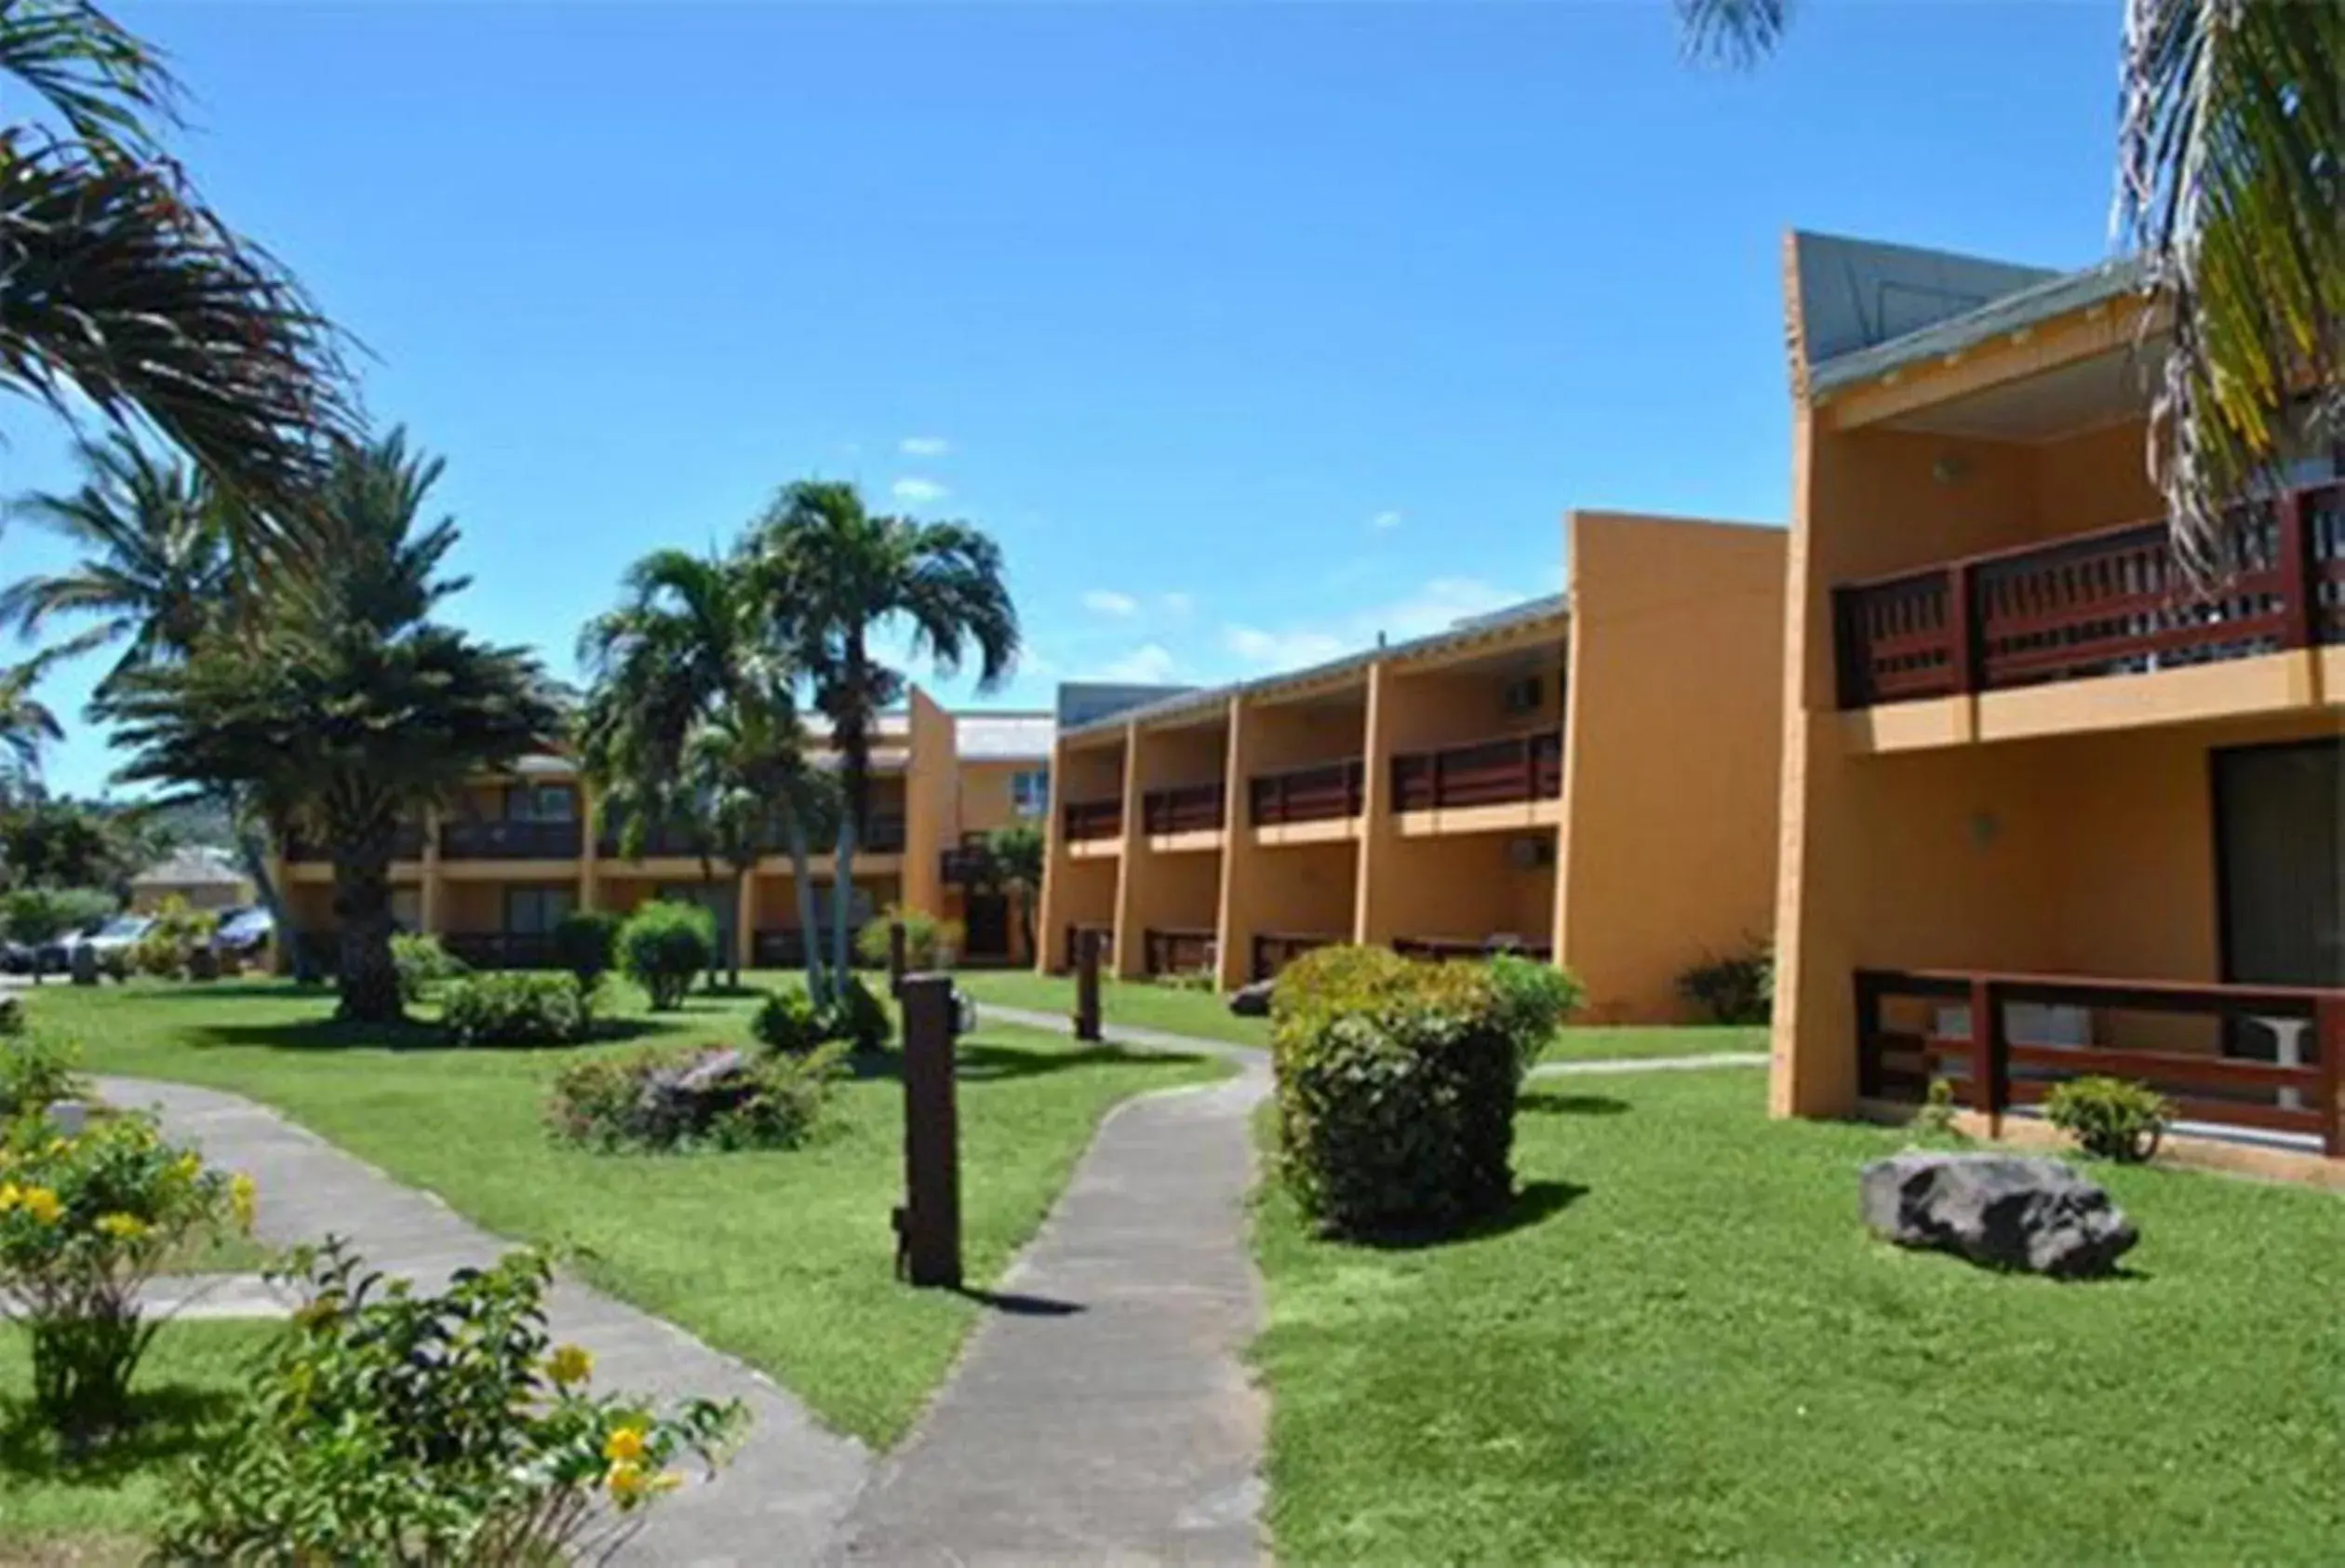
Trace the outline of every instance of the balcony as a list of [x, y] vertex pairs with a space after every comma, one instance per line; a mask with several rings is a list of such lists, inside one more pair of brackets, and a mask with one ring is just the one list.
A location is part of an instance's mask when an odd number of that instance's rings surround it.
[[[1998, 1124], [2005, 1111], [2035, 1106], [2060, 1082], [2083, 1075], [2108, 1075], [2143, 1082], [2174, 1101], [2181, 1132], [2280, 1142], [2336, 1158], [2345, 1154], [2338, 1101], [2345, 1066], [2345, 990], [2233, 985], [2206, 985], [1962, 972], [1859, 971], [1856, 975], [1859, 1092], [1866, 1099], [1921, 1102], [1933, 1078], [1945, 1079], [1957, 1101]], [[2195, 1027], [2205, 1044], [2258, 1039], [2272, 1051], [2272, 1058], [2152, 1048], [2178, 1027]], [[2114, 1015], [2128, 1015], [2136, 1042], [2105, 1044], [2120, 1025]], [[2151, 1015], [2148, 1029], [2129, 1015]]]
[[1120, 837], [1122, 830], [1122, 810], [1120, 800], [1111, 798], [1067, 803], [1063, 811], [1063, 826], [1065, 838], [1070, 841], [1110, 839]]
[[1397, 810], [1407, 811], [1507, 804], [1559, 798], [1561, 793], [1562, 743], [1560, 730], [1427, 752], [1396, 755], [1391, 761], [1392, 787]]
[[1397, 956], [1432, 961], [1481, 960], [1504, 954], [1546, 962], [1552, 960], [1553, 951], [1551, 945], [1525, 942], [1511, 936], [1495, 936], [1480, 939], [1438, 937], [1397, 938], [1389, 945]]
[[476, 970], [523, 970], [558, 968], [558, 956], [555, 938], [550, 932], [453, 932], [441, 936], [442, 946], [451, 955]]
[[[419, 862], [423, 856], [425, 834], [422, 824], [407, 824], [395, 830], [393, 844], [394, 862]], [[306, 842], [296, 835], [288, 838], [284, 847], [284, 858], [290, 863], [311, 863], [329, 861], [333, 853], [327, 846]]]
[[[663, 824], [648, 829], [644, 835], [638, 858], [696, 858], [702, 853], [703, 844], [695, 832], [680, 826]], [[597, 853], [606, 858], [622, 858], [623, 854], [621, 830], [617, 824], [609, 824], [597, 835]]]
[[1144, 971], [1149, 977], [1195, 973], [1213, 970], [1215, 960], [1216, 933], [1211, 929], [1150, 929], [1144, 931]]
[[577, 858], [582, 853], [583, 831], [578, 821], [483, 819], [452, 821], [441, 824], [440, 851], [443, 858], [454, 860], [566, 860]]
[[1843, 709], [2203, 665], [2345, 640], [2345, 484], [2331, 483], [2289, 492], [2273, 504], [2243, 509], [2230, 519], [2226, 553], [2229, 570], [2203, 588], [2176, 554], [2164, 521], [2084, 534], [2044, 544], [1974, 556], [1833, 590], [1840, 706]]
[[1323, 947], [1342, 945], [1349, 940], [1347, 935], [1334, 933], [1262, 932], [1253, 937], [1250, 977], [1256, 982], [1274, 979], [1289, 964], [1309, 952]]
[[1347, 819], [1361, 814], [1364, 799], [1364, 763], [1354, 758], [1253, 776], [1249, 783], [1249, 814], [1253, 825], [1265, 826]]
[[1144, 793], [1142, 801], [1144, 831], [1151, 836], [1215, 830], [1225, 825], [1226, 789], [1222, 784], [1213, 783], [1155, 789]]

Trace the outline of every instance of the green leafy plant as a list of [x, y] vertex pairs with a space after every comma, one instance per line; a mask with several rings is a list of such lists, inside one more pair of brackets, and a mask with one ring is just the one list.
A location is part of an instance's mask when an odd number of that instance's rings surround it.
[[164, 899], [153, 918], [153, 922], [131, 949], [130, 963], [137, 972], [160, 978], [177, 978], [191, 975], [196, 952], [208, 954], [219, 919], [213, 912], [192, 908], [182, 897], [175, 894]]
[[869, 1054], [884, 1051], [894, 1038], [894, 1019], [886, 1003], [857, 975], [850, 973], [839, 981], [828, 1038], [842, 1039], [857, 1053]]
[[1508, 954], [1499, 954], [1487, 960], [1487, 972], [1503, 1013], [1502, 1026], [1521, 1049], [1520, 1066], [1526, 1070], [1535, 1061], [1543, 1046], [1585, 1001], [1585, 987], [1571, 972], [1557, 965]]
[[1273, 1001], [1273, 1053], [1282, 1177], [1304, 1212], [1322, 1234], [1355, 1236], [1445, 1234], [1500, 1212], [1511, 1199], [1510, 1149], [1522, 1063], [1552, 1025], [1534, 1025], [1547, 1014], [1494, 979], [1487, 963], [1414, 963], [1380, 947], [1334, 946], [1312, 951], [1282, 971]]
[[[92, 927], [114, 912], [117, 901], [100, 890], [34, 886], [13, 889], [0, 903], [0, 934], [36, 951], [67, 934]], [[37, 983], [43, 972], [36, 963], [33, 975]]]
[[231, 1223], [249, 1231], [254, 1198], [250, 1179], [207, 1169], [195, 1152], [164, 1143], [152, 1118], [125, 1113], [94, 1120], [78, 1135], [66, 1135], [35, 1114], [18, 1119], [0, 1155], [0, 1291], [26, 1323], [31, 1342], [35, 1406], [59, 1433], [74, 1441], [119, 1428], [128, 1418], [128, 1385], [157, 1325], [141, 1315], [139, 1293], [167, 1257], [194, 1235], [222, 1233]]
[[624, 973], [646, 991], [653, 1011], [672, 1011], [680, 1006], [694, 979], [715, 962], [717, 931], [714, 914], [699, 905], [656, 900], [641, 905], [620, 929], [618, 946], [620, 966]]
[[409, 1004], [421, 1001], [435, 994], [443, 984], [471, 975], [470, 966], [448, 951], [436, 936], [424, 933], [399, 932], [389, 940], [402, 999]]
[[774, 1051], [792, 1055], [803, 1055], [834, 1037], [834, 1017], [828, 1010], [817, 1006], [803, 990], [786, 986], [768, 994], [752, 1017], [752, 1032], [758, 1040]]
[[951, 961], [949, 955], [957, 955], [963, 946], [964, 931], [960, 921], [934, 917], [923, 911], [891, 905], [880, 915], [864, 924], [857, 937], [857, 956], [875, 968], [885, 966], [889, 958], [891, 924], [901, 922], [905, 929], [906, 969], [929, 972]]
[[2105, 1076], [2085, 1076], [2057, 1084], [2042, 1101], [2046, 1120], [2074, 1137], [2088, 1155], [2122, 1162], [2140, 1162], [2152, 1159], [2174, 1115], [2173, 1104], [2144, 1084]]
[[554, 927], [553, 940], [556, 962], [591, 991], [614, 966], [622, 923], [616, 914], [602, 910], [574, 910], [563, 916]]
[[649, 1051], [620, 1058], [600, 1057], [575, 1064], [558, 1075], [547, 1104], [546, 1121], [556, 1139], [599, 1151], [794, 1148], [808, 1141], [823, 1118], [846, 1052], [837, 1041], [798, 1055], [751, 1056], [722, 1047]]
[[697, 1460], [713, 1475], [746, 1427], [741, 1405], [693, 1399], [662, 1413], [641, 1397], [592, 1393], [592, 1358], [582, 1347], [550, 1343], [543, 1303], [552, 1270], [542, 1253], [516, 1253], [490, 1268], [460, 1270], [444, 1293], [425, 1294], [370, 1272], [339, 1242], [298, 1254], [288, 1271], [305, 1295], [292, 1332], [275, 1342], [257, 1365], [242, 1407], [177, 1481], [157, 1546], [163, 1560], [187, 1562], [529, 1565], [604, 1559], [641, 1524], [644, 1510], [682, 1482], [676, 1465]]
[[24, 1012], [22, 998], [11, 992], [0, 992], [0, 1038], [11, 1038], [22, 1035], [25, 1029]]
[[79, 1076], [79, 1050], [73, 1042], [39, 1032], [17, 1033], [0, 1052], [0, 1122], [12, 1122], [21, 1117], [35, 1116], [59, 1100], [90, 1098], [89, 1085]]
[[1678, 993], [1708, 1021], [1719, 1025], [1749, 1025], [1768, 1024], [1772, 1016], [1775, 958], [1772, 944], [1754, 938], [1740, 954], [1709, 958], [1683, 972], [1677, 979]]
[[1200, 968], [1193, 970], [1169, 971], [1154, 977], [1152, 984], [1165, 989], [1183, 991], [1213, 992], [1218, 988], [1217, 975], [1211, 968]]
[[1933, 1142], [1960, 1141], [1961, 1136], [1956, 1128], [1957, 1109], [1951, 1081], [1935, 1075], [1929, 1082], [1922, 1106], [1915, 1116], [1912, 1126], [1924, 1140]]
[[588, 1037], [593, 1023], [591, 996], [571, 973], [546, 972], [502, 972], [475, 975], [447, 984], [441, 1002], [442, 1025], [454, 1044], [465, 1047], [529, 1047], [573, 1043]]

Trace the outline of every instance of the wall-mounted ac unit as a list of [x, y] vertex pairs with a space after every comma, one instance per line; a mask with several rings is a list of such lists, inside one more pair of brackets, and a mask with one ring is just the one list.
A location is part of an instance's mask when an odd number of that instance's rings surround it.
[[1543, 684], [1540, 676], [1533, 675], [1520, 677], [1507, 683], [1502, 690], [1501, 698], [1503, 710], [1509, 715], [1534, 712], [1542, 706]]
[[1556, 864], [1556, 845], [1552, 838], [1542, 836], [1524, 836], [1509, 839], [1507, 851], [1509, 864], [1518, 870], [1528, 871], [1550, 868]]

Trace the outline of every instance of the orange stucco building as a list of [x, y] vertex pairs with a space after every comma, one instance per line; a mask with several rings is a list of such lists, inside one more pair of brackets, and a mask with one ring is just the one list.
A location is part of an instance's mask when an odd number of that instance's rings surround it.
[[1080, 931], [1103, 933], [1117, 973], [1129, 978], [1209, 968], [1224, 989], [1264, 976], [1311, 946], [1355, 940], [1437, 956], [1513, 948], [1563, 962], [1588, 984], [1591, 1018], [1659, 1022], [1682, 1015], [1675, 980], [1686, 967], [1764, 937], [1774, 897], [1785, 535], [1779, 529], [1580, 512], [1568, 518], [1568, 592], [1414, 641], [1236, 687], [1181, 693], [1061, 731], [1055, 755], [1040, 967], [1065, 969]]
[[[505, 774], [477, 780], [452, 804], [409, 832], [394, 868], [395, 915], [404, 928], [436, 934], [459, 956], [489, 967], [523, 967], [550, 961], [554, 922], [576, 907], [625, 912], [653, 896], [707, 902], [743, 964], [788, 967], [802, 961], [802, 933], [792, 863], [777, 844], [736, 894], [730, 867], [719, 864], [712, 884], [697, 853], [654, 835], [641, 859], [627, 860], [570, 758], [527, 757]], [[850, 915], [856, 923], [892, 905], [963, 921], [966, 962], [1029, 962], [1013, 902], [970, 884], [958, 849], [999, 825], [1044, 810], [1052, 721], [1047, 713], [949, 713], [916, 688], [904, 711], [882, 715], [875, 743], [871, 811], [854, 864]], [[291, 845], [275, 869], [297, 930], [314, 941], [333, 930], [330, 863]], [[835, 879], [834, 856], [822, 852], [809, 865], [819, 929], [827, 933]]]
[[2345, 495], [2338, 449], [2301, 441], [2274, 496], [2231, 519], [2225, 567], [2203, 583], [2177, 564], [2144, 458], [2149, 380], [2160, 336], [2126, 264], [2063, 276], [1941, 254], [1802, 235], [1788, 243], [1786, 283], [1795, 411], [1772, 1106], [1779, 1114], [1830, 1115], [1917, 1096], [1934, 1076], [1990, 1119], [2032, 1105], [2058, 1079], [2092, 1069], [2151, 1081], [2177, 1099], [2187, 1124], [2285, 1150], [2338, 1152], [2338, 1058], [2345, 1050], [2345, 931], [2339, 925], [2340, 823], [2345, 821]]

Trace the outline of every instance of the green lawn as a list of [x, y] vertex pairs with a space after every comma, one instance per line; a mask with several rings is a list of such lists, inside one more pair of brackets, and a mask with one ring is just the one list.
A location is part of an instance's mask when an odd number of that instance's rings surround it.
[[275, 1329], [267, 1323], [187, 1322], [168, 1325], [157, 1335], [133, 1387], [143, 1422], [131, 1437], [95, 1454], [68, 1462], [28, 1405], [31, 1377], [27, 1339], [12, 1325], [0, 1325], [0, 1561], [133, 1563], [143, 1554], [142, 1535], [154, 1521], [168, 1470], [194, 1449], [202, 1430], [225, 1415], [250, 1358]]
[[[234, 1090], [268, 1103], [394, 1176], [437, 1192], [458, 1210], [501, 1235], [580, 1248], [578, 1271], [774, 1374], [833, 1427], [885, 1446], [904, 1434], [983, 1308], [962, 1295], [905, 1290], [892, 1282], [890, 1212], [901, 1196], [901, 1092], [892, 1078], [856, 1080], [840, 1088], [836, 1130], [802, 1151], [669, 1157], [600, 1157], [553, 1146], [541, 1128], [545, 1084], [582, 1052], [633, 1049], [623, 1043], [542, 1052], [439, 1050], [421, 1028], [398, 1050], [330, 1022], [331, 997], [269, 981], [199, 987], [143, 982], [90, 991], [45, 986], [31, 1003], [33, 1021], [78, 1034], [90, 1069], [180, 1079]], [[1092, 1048], [1037, 1032], [988, 1027], [961, 1042], [961, 1148], [966, 1259], [972, 1282], [990, 1282], [1034, 1230], [1107, 1107], [1137, 1092], [1213, 1077], [1219, 1064]], [[630, 1005], [618, 1011], [613, 1026], [640, 1041], [742, 1041], [753, 998], [692, 998], [684, 1012], [654, 1019]]]
[[[1102, 1012], [1106, 1021], [1264, 1049], [1269, 1042], [1268, 1020], [1232, 1016], [1223, 998], [1211, 992], [1158, 985], [1147, 982], [1103, 982]], [[1547, 1061], [1631, 1059], [1767, 1050], [1768, 1030], [1761, 1027], [1568, 1027], [1559, 1031], [1541, 1055]], [[1075, 1002], [1072, 977], [1042, 975], [1026, 971], [962, 972], [955, 982], [983, 1001], [1064, 1015], [1070, 1014]]]
[[1256, 1243], [1269, 1282], [1270, 1325], [1255, 1352], [1273, 1400], [1269, 1516], [1280, 1558], [1292, 1561], [1768, 1561], [1902, 1562], [2338, 1561], [2345, 1554], [2345, 1204], [2331, 1195], [2164, 1170], [2097, 1170], [2144, 1232], [2127, 1278], [2079, 1284], [1990, 1274], [1945, 1255], [1902, 1252], [1869, 1239], [1856, 1218], [1856, 1167], [1904, 1141], [1884, 1129], [1763, 1119], [1763, 1074], [1726, 1069], [1534, 1085], [1519, 1122], [1517, 1170], [1527, 1192], [1509, 1229], [1424, 1251], [1377, 1250], [1309, 1240], [1281, 1194], [1263, 1198]]

